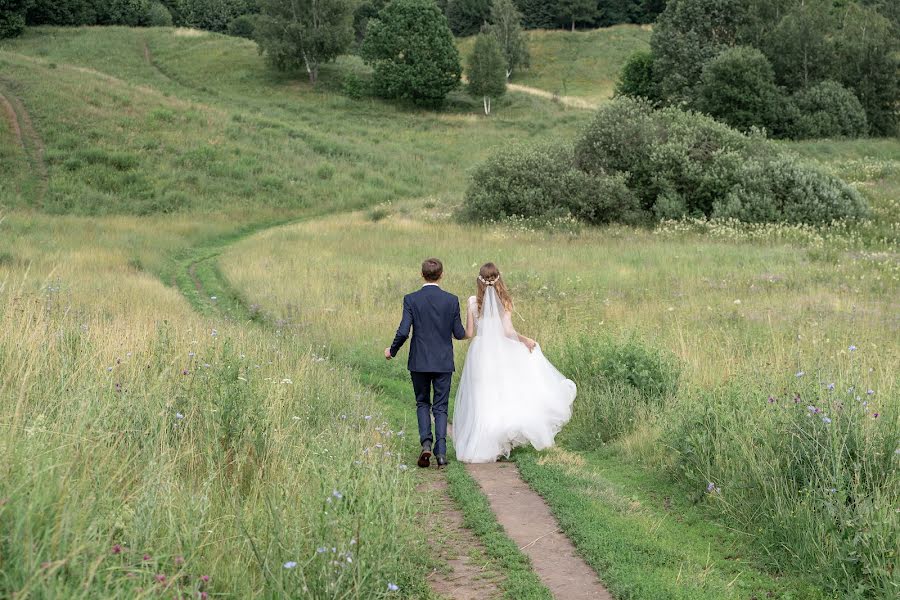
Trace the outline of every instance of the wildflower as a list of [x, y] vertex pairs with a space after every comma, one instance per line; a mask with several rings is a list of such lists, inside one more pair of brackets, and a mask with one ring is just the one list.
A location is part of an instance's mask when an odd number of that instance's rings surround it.
[[151, 556], [149, 554], [145, 554], [144, 556], [143, 554], [143, 561], [149, 561], [151, 560]]
[[163, 574], [157, 574], [155, 577], [156, 581], [162, 584], [166, 584], [166, 576]]
[[827, 388], [829, 391], [833, 391], [835, 388], [835, 384], [833, 383], [829, 383], [831, 384], [828, 384]]
[[895, 454], [896, 454], [900, 455], [900, 448], [899, 448], [895, 450]]
[[107, 371], [110, 372], [114, 369], [112, 368], [114, 367], [110, 366], [108, 368], [107, 366]]
[[182, 556], [176, 556], [174, 559], [174, 564], [177, 565], [182, 565], [185, 561], [184, 557]]
[[218, 333], [216, 329], [212, 329], [211, 334], [212, 337], [217, 337], [218, 335]]
[[190, 373], [189, 372], [187, 369], [184, 369], [182, 372], [183, 375], [186, 376]]
[[343, 414], [339, 417], [343, 420], [346, 420], [347, 419], [347, 415], [345, 414]]
[[388, 584], [387, 588], [389, 592], [394, 592], [399, 591], [399, 586], [393, 583], [388, 583]]
[[873, 413], [873, 419], [877, 419], [879, 417], [879, 413], [875, 412], [877, 413]]
[[868, 395], [874, 395], [875, 393], [875, 391], [871, 389], [870, 389], [865, 393]]
[[822, 419], [823, 423], [828, 424], [829, 424], [833, 421], [828, 417], [822, 417]]
[[122, 546], [119, 544], [114, 544], [111, 549], [111, 553], [115, 555], [120, 554], [122, 551]]
[[319, 547], [316, 549], [316, 553], [319, 554], [325, 553], [327, 550], [327, 548], [323, 547]]
[[709, 492], [712, 492], [715, 488], [716, 487], [714, 483], [713, 482], [709, 482], [706, 489], [708, 493]]
[[368, 421], [371, 420], [372, 416], [370, 415], [366, 415], [365, 417], [364, 415], [364, 420]]
[[202, 575], [200, 578], [201, 581], [205, 583], [208, 583], [210, 580], [210, 576], [208, 575]]
[[403, 471], [407, 470], [408, 469], [407, 465], [403, 464], [400, 464], [399, 467], [400, 470]]
[[176, 412], [176, 416], [175, 414], [176, 419], [180, 420], [184, 419], [184, 415], [182, 413], [178, 412]]
[[204, 591], [200, 591], [202, 592], [198, 592], [198, 598], [201, 600], [207, 600], [208, 598], [208, 592]]
[[190, 357], [194, 357], [196, 356], [195, 352], [191, 351], [189, 351], [188, 356]]
[[836, 493], [836, 488], [829, 488], [828, 492], [829, 491], [831, 493]]
[[854, 345], [850, 345], [848, 348], [849, 351], [852, 352], [856, 351], [857, 349], [858, 348]]
[[343, 498], [343, 496], [339, 491], [335, 489], [332, 493], [332, 497], [333, 497], [339, 500]]
[[776, 402], [776, 399], [772, 396], [770, 395], [768, 398], [768, 403], [770, 403], [771, 404]]
[[217, 300], [217, 296], [212, 296], [209, 298], [213, 301], [216, 301]]
[[291, 379], [287, 378], [283, 378], [281, 382], [283, 384], [291, 384], [293, 383]]
[[733, 301], [735, 305], [739, 305], [741, 304], [741, 300], [740, 299], [737, 299]]
[[800, 378], [804, 376], [805, 374], [805, 372], [801, 370], [802, 371], [798, 371], [795, 375], [795, 377]]
[[284, 565], [283, 565], [285, 569], [291, 569], [296, 568], [298, 563], [295, 561], [289, 561], [284, 563]]
[[406, 434], [405, 433], [403, 430], [401, 430], [396, 433], [397, 436], [402, 437]]

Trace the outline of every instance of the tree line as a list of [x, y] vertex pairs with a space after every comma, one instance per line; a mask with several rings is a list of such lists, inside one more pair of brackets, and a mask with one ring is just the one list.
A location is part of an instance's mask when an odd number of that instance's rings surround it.
[[877, 135], [891, 135], [897, 132], [900, 107], [900, 2], [887, 0], [671, 0], [657, 21], [651, 40], [651, 50], [632, 57], [623, 70], [619, 88], [621, 94], [644, 97], [659, 105], [672, 105], [697, 109], [746, 132], [755, 127], [766, 129], [773, 137], [796, 138]]

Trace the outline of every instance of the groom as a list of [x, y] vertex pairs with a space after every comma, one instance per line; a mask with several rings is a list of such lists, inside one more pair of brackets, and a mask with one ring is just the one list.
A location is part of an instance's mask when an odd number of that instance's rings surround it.
[[[391, 360], [409, 337], [411, 328], [413, 333], [409, 354], [408, 365], [416, 398], [418, 427], [422, 451], [417, 463], [419, 467], [428, 468], [433, 449], [439, 468], [447, 465], [446, 452], [446, 436], [448, 417], [449, 397], [452, 375], [455, 370], [452, 339], [462, 340], [466, 338], [466, 333], [461, 321], [459, 300], [456, 296], [442, 290], [439, 286], [443, 273], [443, 266], [440, 260], [430, 257], [422, 263], [422, 276], [424, 283], [421, 289], [405, 296], [403, 302], [403, 316], [392, 345], [384, 350], [385, 358]], [[431, 415], [433, 411], [436, 437], [432, 438]], [[434, 394], [432, 402], [432, 387]]]

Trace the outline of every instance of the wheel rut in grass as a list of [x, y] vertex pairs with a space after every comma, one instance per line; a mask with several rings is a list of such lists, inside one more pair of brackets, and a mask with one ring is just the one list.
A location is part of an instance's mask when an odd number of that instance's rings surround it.
[[49, 175], [45, 157], [45, 146], [42, 139], [35, 129], [29, 113], [23, 102], [11, 91], [15, 86], [14, 81], [0, 76], [0, 109], [10, 124], [11, 130], [16, 142], [22, 149], [27, 157], [33, 172], [38, 181], [38, 204], [43, 200], [49, 185]]
[[485, 557], [482, 545], [472, 531], [464, 526], [464, 516], [449, 496], [447, 480], [437, 470], [430, 470], [422, 476], [424, 480], [416, 489], [421, 493], [428, 494], [435, 504], [432, 514], [436, 516], [436, 520], [425, 524], [430, 546], [440, 564], [427, 575], [429, 586], [439, 597], [454, 600], [490, 600], [503, 597], [499, 584], [503, 577], [491, 568], [490, 560]]
[[478, 483], [487, 497], [497, 519], [508, 535], [530, 559], [534, 570], [555, 598], [562, 600], [612, 600], [612, 597], [599, 580], [593, 569], [578, 555], [572, 542], [565, 536], [544, 500], [523, 481], [515, 464], [508, 462], [467, 465], [467, 470]]

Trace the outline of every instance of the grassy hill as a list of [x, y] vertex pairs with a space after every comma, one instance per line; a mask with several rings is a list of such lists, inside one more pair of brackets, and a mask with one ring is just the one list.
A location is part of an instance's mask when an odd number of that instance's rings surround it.
[[[439, 521], [405, 466], [413, 445], [393, 433], [412, 424], [401, 366], [372, 357], [395, 324], [396, 295], [415, 282], [415, 263], [423, 254], [441, 253], [451, 270], [447, 283], [465, 294], [474, 263], [493, 258], [509, 269], [527, 324], [561, 362], [566, 337], [627, 340], [674, 354], [681, 362], [686, 392], [663, 412], [634, 408], [641, 425], [614, 443], [601, 444], [595, 435], [629, 399], [604, 397], [592, 370], [583, 380], [583, 409], [557, 453], [520, 456], [523, 471], [546, 498], [583, 554], [625, 598], [819, 598], [825, 584], [863, 580], [870, 598], [892, 568], [871, 558], [894, 532], [896, 497], [880, 498], [862, 522], [846, 512], [835, 523], [860, 524], [871, 577], [820, 562], [816, 527], [784, 523], [803, 565], [778, 557], [761, 532], [732, 531], [743, 516], [732, 505], [756, 488], [771, 466], [752, 451], [758, 441], [776, 448], [786, 423], [758, 399], [795, 390], [797, 370], [877, 392], [873, 405], [896, 421], [897, 225], [900, 219], [900, 141], [823, 141], [788, 145], [863, 188], [888, 232], [876, 253], [846, 230], [673, 225], [653, 232], [626, 229], [535, 231], [525, 225], [464, 227], [452, 221], [471, 167], [499, 147], [526, 140], [571, 139], [591, 114], [527, 94], [508, 94], [489, 118], [460, 90], [442, 111], [424, 111], [340, 94], [342, 76], [361, 67], [347, 56], [325, 70], [321, 87], [311, 88], [302, 74], [273, 74], [250, 42], [189, 29], [42, 28], [0, 43], [0, 399], [0, 558], [0, 596], [129, 598], [209, 592], [211, 597], [388, 597], [388, 584], [400, 584], [400, 597], [428, 598], [419, 521]], [[647, 43], [649, 32], [634, 26], [591, 32], [531, 32], [532, 68], [513, 77], [520, 84], [595, 101], [608, 98], [623, 58]], [[713, 445], [708, 471], [674, 477], [671, 440], [694, 430]], [[491, 545], [493, 569], [518, 563], [519, 573], [504, 584], [515, 598], [544, 598], [538, 585], [516, 596], [523, 563], [498, 557]], [[707, 477], [717, 477], [723, 497], [703, 496]], [[740, 402], [729, 406], [715, 393], [728, 385]], [[232, 245], [255, 230], [296, 222]], [[318, 547], [342, 552], [340, 569]], [[810, 497], [828, 503], [830, 482]], [[824, 394], [809, 376], [802, 393]], [[841, 457], [844, 438], [834, 435], [834, 456]], [[853, 508], [850, 502], [832, 502], [835, 512]], [[363, 311], [374, 318], [353, 330]], [[896, 456], [881, 450], [882, 467]]]
[[[622, 66], [632, 53], [649, 48], [651, 29], [647, 26], [619, 25], [613, 27], [589, 31], [535, 30], [525, 32], [531, 58], [531, 67], [514, 74], [511, 79], [511, 83], [537, 88], [561, 96], [573, 96], [595, 104], [611, 98]], [[462, 56], [466, 58], [474, 43], [474, 38], [467, 38], [459, 43]]]

